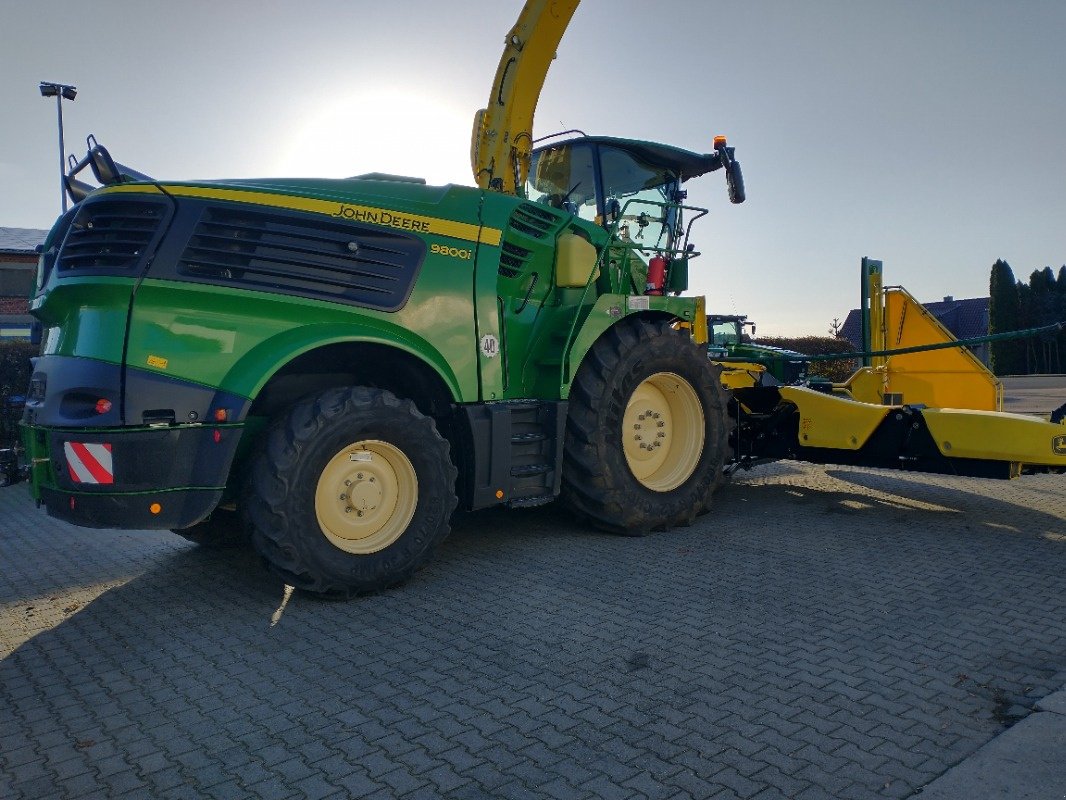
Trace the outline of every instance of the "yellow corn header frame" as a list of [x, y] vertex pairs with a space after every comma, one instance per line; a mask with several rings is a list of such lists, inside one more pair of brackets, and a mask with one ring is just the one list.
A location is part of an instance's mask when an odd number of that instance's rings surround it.
[[1066, 471], [1066, 419], [1004, 413], [1002, 383], [920, 303], [902, 287], [883, 287], [881, 262], [863, 258], [863, 317], [864, 365], [843, 383], [815, 386], [773, 386], [762, 368], [747, 370], [738, 363], [724, 364], [723, 382], [733, 395], [731, 411], [736, 421], [731, 469], [745, 468], [768, 459], [787, 458], [824, 463], [852, 464], [971, 476], [1009, 478], [1031, 472]]

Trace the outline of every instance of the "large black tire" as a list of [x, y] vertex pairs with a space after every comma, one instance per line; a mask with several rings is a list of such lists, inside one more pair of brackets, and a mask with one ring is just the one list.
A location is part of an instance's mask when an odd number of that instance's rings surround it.
[[173, 529], [173, 532], [206, 549], [219, 550], [244, 546], [248, 543], [249, 537], [240, 516], [234, 509], [216, 509], [205, 519], [190, 527], [182, 529]]
[[720, 368], [708, 362], [706, 351], [694, 344], [686, 332], [673, 329], [670, 325], [638, 319], [621, 323], [605, 333], [592, 347], [580, 367], [571, 388], [564, 455], [562, 494], [567, 503], [596, 526], [617, 533], [636, 534], [688, 524], [709, 506], [710, 495], [720, 482], [727, 446], [726, 396], [720, 384]]
[[351, 387], [331, 389], [297, 404], [267, 431], [262, 447], [253, 460], [242, 506], [249, 521], [255, 548], [287, 583], [313, 594], [341, 598], [378, 591], [402, 583], [430, 557], [449, 532], [449, 520], [457, 501], [454, 490], [456, 470], [450, 459], [448, 443], [438, 434], [433, 420], [420, 413], [413, 404], [381, 389]]

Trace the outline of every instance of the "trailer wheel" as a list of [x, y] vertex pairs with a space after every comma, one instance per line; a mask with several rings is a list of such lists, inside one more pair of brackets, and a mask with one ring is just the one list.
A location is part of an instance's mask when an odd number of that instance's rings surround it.
[[633, 534], [688, 524], [708, 507], [711, 494], [720, 482], [726, 450], [726, 399], [720, 383], [720, 368], [708, 362], [705, 351], [694, 344], [685, 332], [640, 319], [616, 325], [594, 344], [579, 369], [571, 388], [564, 457], [562, 496], [579, 513], [599, 527], [616, 532]]
[[420, 413], [410, 401], [401, 400], [387, 391], [364, 387], [331, 389], [296, 405], [267, 432], [263, 446], [253, 461], [244, 504], [256, 549], [287, 583], [311, 593], [340, 598], [381, 590], [401, 583], [430, 558], [449, 531], [449, 518], [457, 502], [454, 490], [456, 470], [451, 461], [448, 444], [437, 431], [433, 420]]
[[248, 535], [239, 514], [235, 510], [225, 509], [216, 509], [207, 518], [192, 526], [182, 529], [171, 529], [174, 533], [206, 549], [217, 550], [239, 547], [248, 544]]

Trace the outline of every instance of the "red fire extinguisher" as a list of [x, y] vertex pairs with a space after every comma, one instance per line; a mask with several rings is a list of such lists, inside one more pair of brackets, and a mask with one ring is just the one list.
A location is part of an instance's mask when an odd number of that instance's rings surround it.
[[667, 262], [666, 258], [661, 255], [655, 255], [650, 259], [647, 274], [645, 295], [662, 295], [664, 287], [666, 274]]

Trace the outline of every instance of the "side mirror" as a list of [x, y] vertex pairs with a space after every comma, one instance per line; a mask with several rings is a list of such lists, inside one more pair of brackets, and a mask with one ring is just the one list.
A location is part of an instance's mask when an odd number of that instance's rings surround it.
[[121, 182], [122, 178], [118, 168], [107, 150], [102, 145], [95, 145], [89, 150], [90, 165], [97, 180], [101, 185], [106, 186]]
[[66, 190], [74, 203], [78, 203], [90, 194], [96, 187], [78, 180], [69, 175], [64, 177], [64, 183]]
[[744, 202], [746, 198], [742, 172], [739, 162], [734, 159], [735, 149], [727, 146], [726, 136], [715, 136], [714, 141], [715, 149], [719, 156], [721, 164], [725, 169], [725, 173], [729, 200], [734, 204], [739, 204]]
[[621, 212], [621, 207], [617, 198], [612, 198], [607, 200], [605, 206], [605, 217], [608, 224], [613, 223], [617, 219]]
[[728, 164], [726, 170], [726, 177], [728, 196], [731, 203], [736, 204], [744, 203], [746, 197], [742, 172], [740, 162], [732, 158]]
[[151, 177], [130, 168], [113, 160], [106, 148], [96, 143], [94, 138], [88, 156], [93, 173], [100, 184], [104, 186], [131, 181], [153, 181]]

